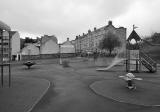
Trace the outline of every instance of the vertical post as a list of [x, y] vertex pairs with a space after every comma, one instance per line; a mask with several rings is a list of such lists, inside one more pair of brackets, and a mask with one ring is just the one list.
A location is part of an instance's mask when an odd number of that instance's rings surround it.
[[[139, 72], [141, 72], [141, 51], [139, 51]], [[141, 49], [140, 48], [140, 50], [141, 50]]]
[[62, 64], [61, 55], [61, 44], [59, 44], [59, 64], [61, 65]]
[[126, 58], [127, 56], [126, 63], [126, 72], [129, 72], [130, 70], [130, 51], [128, 50], [126, 50]]
[[28, 61], [32, 60], [31, 59], [30, 57], [31, 53], [31, 49], [28, 49]]
[[127, 46], [126, 47], [126, 72], [128, 72], [128, 57]]
[[3, 31], [4, 30], [0, 29], [0, 33], [1, 41], [1, 82], [3, 88]]
[[139, 72], [138, 67], [138, 59], [136, 59], [136, 72]]
[[9, 87], [11, 87], [11, 35], [9, 30]]
[[130, 60], [131, 62], [130, 57], [130, 49], [128, 52], [128, 71], [130, 72], [131, 71], [130, 68], [131, 68], [130, 65], [131, 65]]

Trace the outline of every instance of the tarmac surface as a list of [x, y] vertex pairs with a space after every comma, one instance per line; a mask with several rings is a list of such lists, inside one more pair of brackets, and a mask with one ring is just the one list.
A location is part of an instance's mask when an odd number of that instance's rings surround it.
[[0, 87], [0, 112], [30, 112], [31, 109], [36, 105], [46, 92], [48, 87], [49, 87], [49, 82], [46, 80], [42, 79], [28, 78], [12, 76], [12, 83], [11, 87], [8, 86], [8, 82], [7, 78], [9, 77], [5, 76], [4, 78], [4, 80], [5, 78], [3, 87], [4, 88]]
[[126, 81], [119, 79], [112, 79], [110, 80], [106, 80], [94, 82], [90, 87], [98, 94], [116, 101], [126, 103], [138, 105], [145, 106], [160, 106], [160, 96], [159, 92], [156, 91], [160, 89], [160, 84], [153, 83], [149, 81], [135, 81], [136, 87], [136, 89], [128, 90], [130, 89], [126, 88], [127, 84], [123, 83]]
[[[70, 63], [70, 67], [66, 68], [64, 68], [60, 65], [53, 63], [52, 65], [52, 60], [50, 60], [49, 63], [38, 64], [34, 66], [29, 70], [25, 69], [25, 67], [20, 66], [16, 66], [12, 68], [13, 70], [13, 75], [29, 78], [45, 79], [49, 81], [51, 85], [48, 91], [44, 96], [37, 104], [33, 109], [31, 112], [159, 112], [160, 108], [160, 107], [154, 107], [138, 105], [127, 103], [123, 103], [104, 96], [99, 94], [91, 89], [90, 86], [91, 85], [98, 81], [110, 80], [113, 84], [112, 80], [116, 80], [118, 75], [124, 75], [125, 73], [125, 67], [123, 66], [116, 66], [114, 67], [110, 70], [106, 72], [100, 72], [96, 71], [97, 65], [92, 61], [86, 61], [82, 62]], [[152, 82], [159, 86], [160, 78], [158, 72], [154, 74], [147, 73], [137, 74], [135, 75], [140, 76], [142, 76], [142, 78], [148, 81], [154, 81]], [[160, 93], [160, 89], [157, 89], [156, 93]], [[124, 87], [123, 84], [123, 80], [122, 83], [122, 88]], [[118, 80], [119, 84], [122, 81]], [[114, 87], [114, 84], [110, 85]]]

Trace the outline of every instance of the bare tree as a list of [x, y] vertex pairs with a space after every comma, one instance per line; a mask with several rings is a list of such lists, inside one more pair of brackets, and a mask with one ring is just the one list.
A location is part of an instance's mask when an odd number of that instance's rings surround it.
[[104, 49], [108, 50], [110, 55], [111, 55], [112, 51], [117, 47], [120, 47], [121, 45], [121, 43], [118, 37], [114, 34], [109, 32], [110, 33], [106, 34], [102, 40], [99, 45], [99, 48], [103, 50]]

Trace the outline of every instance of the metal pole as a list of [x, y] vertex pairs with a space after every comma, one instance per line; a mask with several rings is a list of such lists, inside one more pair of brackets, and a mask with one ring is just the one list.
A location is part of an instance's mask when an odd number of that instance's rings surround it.
[[9, 87], [11, 87], [11, 35], [9, 31]]
[[4, 30], [0, 29], [0, 33], [1, 41], [1, 82], [3, 88], [3, 31]]
[[61, 55], [61, 44], [59, 44], [59, 64], [62, 64]]

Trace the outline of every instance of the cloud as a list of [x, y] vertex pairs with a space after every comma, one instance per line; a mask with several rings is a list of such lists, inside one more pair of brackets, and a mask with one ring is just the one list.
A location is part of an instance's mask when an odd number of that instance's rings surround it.
[[142, 1], [137, 1], [133, 4], [132, 5], [128, 11], [128, 12], [122, 15], [115, 18], [114, 17], [114, 22], [115, 20], [116, 24], [120, 23], [121, 24], [128, 28], [128, 36], [132, 30], [132, 25], [134, 24], [140, 28], [136, 29], [136, 30], [139, 34], [139, 35], [143, 37], [144, 36], [149, 35], [154, 32], [160, 32], [160, 24], [159, 19], [160, 21], [160, 15], [158, 13], [160, 1], [158, 0], [150, 1], [144, 0], [140, 0]]
[[[56, 35], [60, 41], [64, 41], [68, 37], [74, 39], [76, 35], [82, 34], [83, 32], [87, 32], [88, 29], [91, 29], [96, 26], [98, 27], [106, 25], [109, 19], [114, 20], [116, 25], [127, 26], [127, 27], [134, 23], [135, 24], [144, 26], [147, 25], [150, 29], [159, 28], [155, 21], [159, 21], [159, 17], [158, 12], [159, 7], [157, 8], [159, 1], [157, 0], [152, 1], [148, 0], [131, 0], [133, 1], [127, 0], [1, 0], [0, 7], [0, 17], [2, 21], [4, 21], [10, 25], [12, 29], [20, 31], [24, 34], [28, 33], [38, 35], [48, 34], [51, 35]], [[153, 15], [153, 18], [149, 18]], [[156, 27], [150, 27], [154, 25]]]

